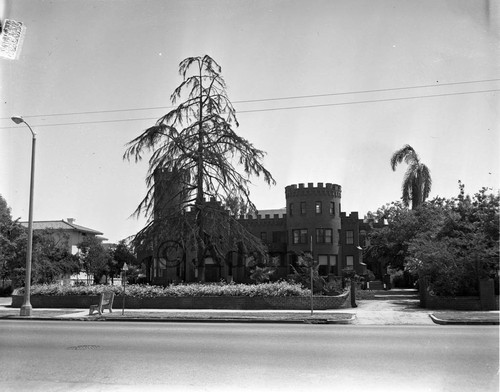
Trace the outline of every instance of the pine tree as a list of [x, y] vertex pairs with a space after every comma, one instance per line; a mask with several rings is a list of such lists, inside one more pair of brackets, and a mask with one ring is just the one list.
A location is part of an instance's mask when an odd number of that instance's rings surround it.
[[[189, 57], [180, 63], [179, 72], [183, 80], [170, 97], [175, 108], [157, 120], [155, 124], [129, 143], [123, 158], [141, 160], [143, 152], [152, 152], [147, 179], [148, 192], [136, 210], [136, 214], [145, 213], [149, 220], [148, 226], [135, 238], [139, 240], [150, 239], [162, 232], [181, 232], [183, 244], [196, 248], [200, 280], [204, 281], [204, 259], [207, 252], [218, 253], [223, 248], [234, 248], [234, 242], [240, 242], [260, 253], [266, 253], [262, 244], [242, 227], [224, 209], [227, 200], [241, 200], [250, 212], [255, 212], [256, 208], [250, 199], [249, 185], [251, 176], [262, 176], [267, 184], [276, 184], [271, 174], [261, 163], [265, 153], [253, 146], [250, 142], [236, 134], [233, 128], [238, 126], [235, 110], [227, 95], [225, 82], [221, 75], [221, 68], [214, 59], [206, 55], [202, 57]], [[181, 185], [159, 193], [157, 177], [168, 172], [170, 184]], [[189, 219], [188, 209], [194, 211], [194, 219]], [[207, 198], [219, 201], [219, 205], [207, 202]]]

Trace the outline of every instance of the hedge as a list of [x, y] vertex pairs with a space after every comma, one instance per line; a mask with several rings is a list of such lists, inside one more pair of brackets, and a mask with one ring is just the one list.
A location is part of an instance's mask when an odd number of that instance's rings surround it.
[[[136, 284], [126, 285], [126, 297], [141, 298], [172, 297], [203, 297], [226, 296], [270, 297], [310, 296], [310, 290], [305, 288], [297, 283], [292, 283], [284, 281], [258, 284], [212, 283], [172, 284], [166, 287], [143, 284]], [[67, 286], [56, 284], [36, 284], [31, 286], [31, 295], [57, 296], [88, 295], [98, 295], [102, 292], [112, 290], [117, 295], [123, 295], [123, 288], [120, 286], [100, 285], [84, 286]], [[15, 294], [20, 295], [24, 295], [24, 287], [16, 290]]]

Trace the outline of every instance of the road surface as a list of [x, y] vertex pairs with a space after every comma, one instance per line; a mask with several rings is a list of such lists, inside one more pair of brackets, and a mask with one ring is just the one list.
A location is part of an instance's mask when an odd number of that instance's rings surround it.
[[5, 391], [222, 391], [342, 391], [498, 391], [499, 353], [498, 326], [395, 326], [250, 324], [93, 322], [2, 320], [0, 324], [0, 390]]

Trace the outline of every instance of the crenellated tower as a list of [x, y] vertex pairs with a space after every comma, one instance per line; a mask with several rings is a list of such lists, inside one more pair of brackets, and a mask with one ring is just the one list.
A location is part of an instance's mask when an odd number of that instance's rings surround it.
[[341, 227], [340, 207], [341, 203], [341, 185], [329, 183], [306, 184], [300, 183], [285, 187], [287, 213], [288, 250], [295, 253], [312, 249], [314, 256], [320, 263], [320, 272], [324, 274], [338, 274], [339, 234]]

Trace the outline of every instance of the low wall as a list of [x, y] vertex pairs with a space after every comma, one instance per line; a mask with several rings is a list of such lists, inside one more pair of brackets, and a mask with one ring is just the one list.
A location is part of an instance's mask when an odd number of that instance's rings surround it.
[[465, 310], [472, 311], [499, 310], [499, 297], [494, 295], [493, 282], [494, 281], [486, 280], [480, 282], [481, 292], [482, 296], [440, 297], [442, 296], [436, 296], [430, 293], [425, 280], [422, 280], [419, 292], [420, 298], [420, 306], [427, 309], [438, 310]]
[[426, 300], [426, 304], [425, 308], [430, 309], [436, 310], [440, 309], [455, 310], [469, 310], [478, 311], [482, 310], [481, 302], [479, 296], [475, 297], [476, 296], [452, 297], [439, 297], [434, 295], [428, 294]]
[[[228, 296], [226, 297], [175, 297], [141, 298], [125, 297], [125, 308], [132, 309], [222, 309], [245, 310], [272, 309], [295, 310], [309, 310], [311, 305], [310, 297], [260, 297]], [[89, 308], [91, 304], [97, 304], [100, 296], [46, 296], [34, 295], [29, 298], [33, 308]], [[317, 310], [337, 309], [350, 307], [350, 294], [348, 292], [339, 296], [313, 296], [313, 307]], [[11, 307], [20, 308], [23, 302], [23, 295], [13, 295]], [[122, 309], [123, 297], [118, 296], [114, 298], [113, 309]]]

